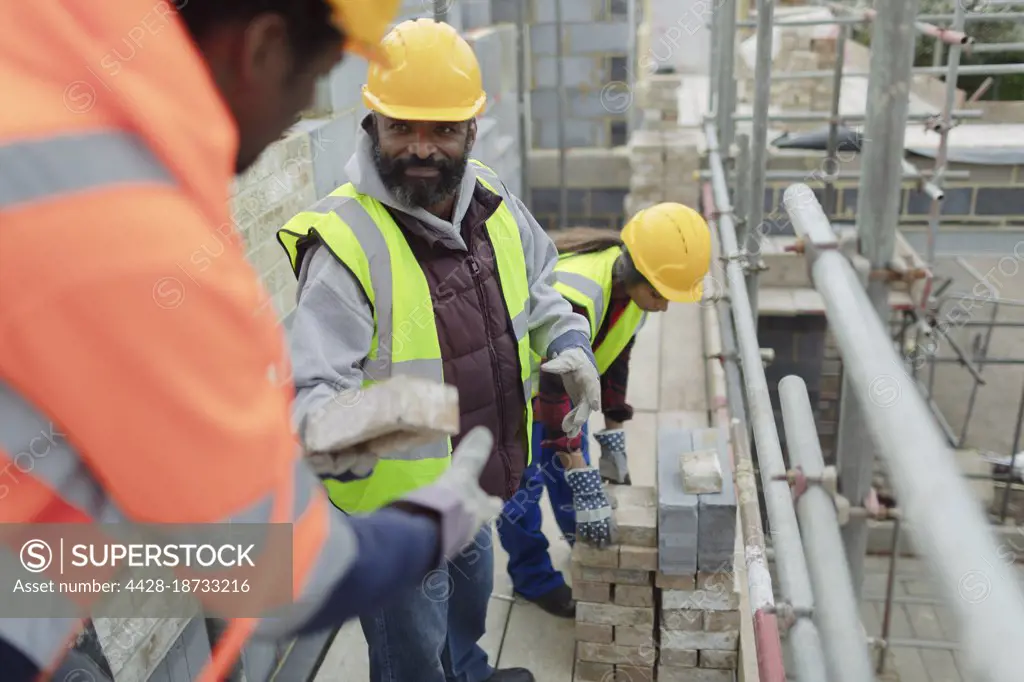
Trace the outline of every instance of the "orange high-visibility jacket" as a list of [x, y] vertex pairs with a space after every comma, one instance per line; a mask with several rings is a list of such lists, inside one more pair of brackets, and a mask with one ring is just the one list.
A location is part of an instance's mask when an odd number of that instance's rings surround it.
[[[301, 466], [290, 423], [291, 386], [282, 332], [255, 273], [247, 262], [227, 205], [238, 139], [231, 117], [171, 3], [138, 0], [7, 2], [0, 4], [0, 75], [4, 103], [0, 110], [0, 524], [133, 520], [148, 523], [241, 521], [294, 522], [293, 593], [310, 604], [349, 567], [344, 557], [355, 540], [333, 517], [321, 483]], [[74, 620], [31, 621], [0, 617], [0, 637], [15, 644], [46, 671], [81, 624]], [[216, 680], [256, 625], [238, 620], [230, 638], [234, 646], [214, 658]]]

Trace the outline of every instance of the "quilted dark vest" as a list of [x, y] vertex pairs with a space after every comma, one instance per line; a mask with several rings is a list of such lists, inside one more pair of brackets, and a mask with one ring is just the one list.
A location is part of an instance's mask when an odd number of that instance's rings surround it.
[[516, 341], [502, 294], [493, 247], [486, 232], [485, 223], [501, 204], [501, 199], [478, 184], [461, 225], [461, 234], [469, 252], [451, 249], [439, 242], [431, 242], [418, 234], [427, 228], [409, 229], [418, 222], [413, 216], [388, 208], [389, 212], [403, 230], [414, 254], [421, 265], [431, 293], [445, 381], [458, 389], [461, 433], [451, 441], [456, 447], [463, 433], [480, 424], [487, 427], [494, 433], [495, 447], [481, 477], [481, 485], [486, 492], [508, 500], [517, 491], [526, 463], [528, 448], [524, 401]]

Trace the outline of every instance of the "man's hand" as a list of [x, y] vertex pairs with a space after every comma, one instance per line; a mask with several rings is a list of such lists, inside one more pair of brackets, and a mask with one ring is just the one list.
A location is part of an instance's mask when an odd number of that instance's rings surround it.
[[600, 548], [606, 547], [617, 542], [617, 530], [612, 514], [612, 508], [603, 486], [599, 472], [596, 468], [588, 467], [587, 468], [567, 470], [565, 474], [566, 480], [572, 491], [574, 508], [576, 516], [576, 540]]
[[551, 360], [541, 365], [541, 370], [561, 376], [566, 390], [574, 406], [563, 420], [562, 429], [571, 439], [577, 436], [587, 422], [591, 413], [601, 410], [601, 400], [600, 377], [596, 367], [586, 352], [578, 347], [571, 347], [560, 353]]
[[475, 536], [482, 527], [500, 514], [503, 504], [499, 498], [489, 495], [480, 487], [479, 478], [492, 452], [493, 436], [486, 427], [476, 427], [467, 433], [452, 454], [452, 465], [434, 484], [412, 491], [401, 501], [432, 509], [440, 515], [441, 537], [443, 558], [449, 559], [457, 555]]
[[625, 438], [625, 432], [622, 428], [604, 430], [595, 434], [595, 438], [601, 447], [601, 456], [599, 462], [599, 468], [602, 478], [612, 483], [630, 485], [631, 481], [628, 468]]
[[340, 455], [329, 453], [313, 453], [307, 455], [307, 460], [312, 468], [322, 480], [334, 480], [342, 482], [349, 482], [366, 478], [371, 475], [378, 460], [377, 456], [373, 454]]

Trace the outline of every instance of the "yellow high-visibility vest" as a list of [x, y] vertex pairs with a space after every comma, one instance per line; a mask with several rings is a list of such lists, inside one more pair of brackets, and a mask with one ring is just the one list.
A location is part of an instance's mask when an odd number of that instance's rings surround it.
[[[298, 275], [300, 253], [310, 239], [318, 239], [344, 264], [359, 282], [371, 305], [374, 322], [374, 332], [368, 357], [364, 364], [364, 386], [398, 375], [411, 375], [443, 382], [443, 365], [428, 282], [403, 233], [381, 202], [358, 192], [349, 182], [290, 220], [276, 235], [287, 252], [294, 272]], [[497, 210], [484, 224], [494, 250], [506, 309], [517, 341], [523, 391], [526, 407], [524, 415], [527, 435], [532, 432], [531, 350], [529, 340], [530, 291], [519, 227], [509, 207], [510, 199], [494, 171], [473, 159], [479, 182], [504, 200]], [[419, 488], [433, 483], [451, 464], [451, 440], [446, 439], [381, 458], [370, 477], [354, 482], [324, 481], [332, 502], [346, 513], [366, 513], [380, 508]], [[528, 464], [533, 455], [528, 448]]]
[[[561, 254], [554, 270], [555, 288], [572, 303], [585, 309], [591, 330], [591, 339], [595, 339], [607, 315], [613, 283], [613, 266], [621, 251], [620, 247], [614, 246], [603, 250], [582, 254], [573, 253]], [[599, 345], [593, 351], [599, 373], [603, 375], [623, 350], [645, 320], [646, 314], [631, 300]]]

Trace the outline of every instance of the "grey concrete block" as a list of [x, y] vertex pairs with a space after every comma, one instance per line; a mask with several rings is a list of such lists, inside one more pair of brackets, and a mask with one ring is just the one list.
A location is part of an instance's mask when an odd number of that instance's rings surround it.
[[533, 118], [551, 122], [553, 124], [557, 121], [558, 113], [558, 94], [556, 89], [536, 89], [531, 92], [531, 113]]
[[630, 28], [628, 22], [606, 22], [571, 24], [567, 25], [568, 53], [579, 54], [594, 52], [624, 52], [628, 49]]
[[699, 504], [698, 496], [686, 494], [682, 487], [680, 477], [680, 454], [692, 450], [692, 436], [689, 430], [662, 426], [658, 432], [657, 455], [657, 470], [659, 505], [659, 570], [670, 575], [692, 574], [697, 571], [699, 526], [698, 522]]
[[726, 433], [720, 429], [702, 429], [692, 432], [693, 446], [695, 450], [713, 449], [717, 451], [723, 475], [721, 493], [699, 494], [698, 568], [702, 571], [730, 571], [735, 550], [736, 508], [736, 494], [728, 452]]
[[[595, 22], [601, 18], [603, 7], [603, 0], [562, 0], [562, 21], [566, 23], [573, 22]], [[531, 0], [532, 10], [530, 21], [535, 24], [552, 23], [556, 21], [554, 0]]]
[[[558, 189], [536, 188], [531, 191], [531, 199], [529, 208], [531, 212], [540, 214], [557, 213], [560, 209], [560, 193]], [[572, 214], [581, 214], [586, 212], [585, 208], [586, 191], [577, 189], [567, 189], [567, 198], [568, 212]]]
[[[565, 143], [567, 148], [608, 147], [608, 139], [606, 127], [602, 121], [591, 119], [568, 119], [565, 124]], [[558, 149], [558, 132], [557, 119], [554, 117], [546, 119], [534, 117], [535, 146], [544, 149]]]
[[556, 25], [552, 24], [535, 24], [528, 27], [528, 42], [531, 53], [535, 55], [557, 55], [556, 42]]
[[569, 116], [583, 118], [597, 118], [601, 119], [613, 115], [622, 114], [621, 109], [616, 109], [616, 101], [608, 98], [608, 94], [602, 95], [603, 89], [582, 90], [578, 89], [567, 90], [566, 97], [569, 108]]
[[[598, 87], [603, 81], [601, 70], [596, 68], [594, 58], [586, 56], [567, 56], [562, 60], [564, 84], [566, 88], [593, 87]], [[533, 59], [533, 88], [557, 88], [557, 57], [552, 56], [536, 55]]]
[[[467, 30], [490, 25], [494, 22], [490, 0], [461, 0], [450, 12], [457, 10], [461, 12], [462, 30]], [[513, 12], [515, 11], [514, 3], [508, 3], [513, 5]]]

